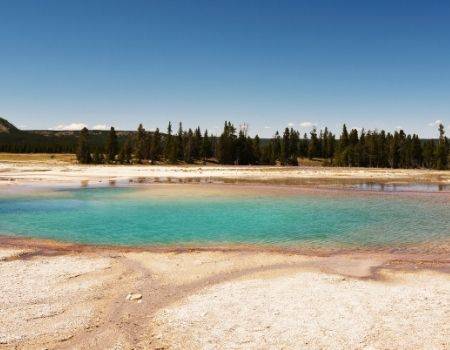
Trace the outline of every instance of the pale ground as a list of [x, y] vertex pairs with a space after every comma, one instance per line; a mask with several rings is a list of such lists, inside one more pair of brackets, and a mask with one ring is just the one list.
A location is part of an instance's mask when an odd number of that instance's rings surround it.
[[[93, 293], [93, 290], [104, 285], [111, 277], [104, 274], [104, 270], [111, 267], [111, 262], [104, 258], [93, 258], [89, 259], [76, 256], [61, 256], [43, 259], [15, 260], [0, 262], [0, 287], [1, 295], [0, 308], [2, 316], [0, 320], [0, 344], [19, 343], [39, 338], [51, 337], [60, 340], [67, 339], [72, 335], [73, 329], [87, 326], [90, 320], [94, 315], [94, 299], [104, 295]], [[7, 252], [2, 251], [4, 259]], [[88, 274], [88, 278], [83, 277]]]
[[[402, 261], [387, 254], [355, 253], [318, 257], [279, 252], [238, 250], [194, 251], [137, 251], [71, 246], [12, 240], [2, 242], [0, 266], [0, 314], [0, 348], [39, 349], [237, 349], [393, 349], [450, 349], [450, 277], [445, 271], [449, 266], [448, 261]], [[127, 293], [140, 293], [143, 299], [135, 301], [126, 300]]]
[[443, 276], [426, 273], [400, 276], [402, 280], [389, 283], [355, 280], [331, 275], [312, 272], [302, 272], [291, 275], [269, 279], [254, 279], [217, 285], [190, 297], [178, 304], [162, 310], [157, 314], [158, 330], [172, 341], [171, 347], [175, 349], [198, 348], [245, 349], [365, 349], [369, 348], [384, 349], [392, 348], [399, 349], [447, 349], [450, 345], [450, 306], [449, 279]]
[[206, 182], [215, 181], [267, 182], [293, 184], [308, 184], [318, 182], [336, 181], [351, 182], [373, 181], [382, 182], [412, 182], [450, 184], [450, 171], [443, 171], [416, 169], [378, 169], [358, 168], [302, 167], [237, 166], [141, 166], [135, 165], [131, 166], [85, 165], [70, 164], [57, 161], [36, 161], [30, 160], [21, 162], [0, 160], [0, 184], [35, 183], [72, 183], [95, 184], [100, 182], [119, 181], [202, 181]]

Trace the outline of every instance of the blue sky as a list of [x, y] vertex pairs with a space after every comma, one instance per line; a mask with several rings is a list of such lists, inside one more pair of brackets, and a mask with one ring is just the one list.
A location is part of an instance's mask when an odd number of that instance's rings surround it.
[[140, 121], [149, 129], [166, 126], [168, 121], [182, 121], [186, 127], [202, 126], [219, 133], [224, 120], [250, 124], [250, 133], [268, 136], [290, 124], [306, 132], [314, 125], [340, 130], [343, 121], [351, 127], [394, 129], [400, 127], [427, 137], [436, 135], [435, 120], [442, 120], [447, 128], [450, 123], [450, 1], [232, 1], [94, 1], [0, 0], [0, 115], [23, 128], [54, 128], [75, 124], [94, 126], [113, 125], [121, 129], [135, 129]]

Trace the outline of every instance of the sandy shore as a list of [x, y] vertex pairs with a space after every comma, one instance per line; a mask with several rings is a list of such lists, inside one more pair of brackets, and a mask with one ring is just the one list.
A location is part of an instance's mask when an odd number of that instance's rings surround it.
[[417, 169], [378, 169], [356, 168], [305, 167], [229, 166], [115, 166], [101, 165], [95, 166], [42, 162], [11, 162], [1, 161], [0, 166], [0, 184], [27, 183], [43, 183], [47, 182], [58, 183], [92, 183], [116, 181], [175, 181], [179, 180], [190, 181], [229, 181], [298, 184], [345, 182], [353, 183], [362, 182], [420, 183], [450, 184], [450, 171], [441, 171]]
[[[26, 349], [104, 349], [162, 349], [281, 349], [349, 349], [381, 349], [392, 348], [415, 349], [448, 349], [450, 336], [450, 262], [444, 259], [434, 260], [418, 256], [401, 257], [386, 253], [343, 253], [320, 256], [307, 256], [289, 252], [238, 250], [153, 251], [60, 244], [51, 242], [14, 239], [3, 242], [0, 251], [0, 291], [2, 298], [0, 305], [0, 347]], [[129, 292], [143, 298], [136, 300], [126, 300]]]

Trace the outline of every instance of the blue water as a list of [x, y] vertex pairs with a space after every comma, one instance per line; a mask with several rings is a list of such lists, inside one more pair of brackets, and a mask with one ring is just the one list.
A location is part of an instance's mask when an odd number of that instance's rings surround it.
[[40, 237], [75, 242], [102, 244], [141, 245], [240, 243], [250, 243], [284, 245], [313, 244], [329, 246], [390, 246], [437, 241], [450, 238], [450, 207], [447, 195], [416, 195], [412, 196], [372, 194], [367, 196], [357, 192], [345, 191], [329, 194], [309, 192], [304, 193], [275, 195], [271, 193], [236, 194], [222, 197], [214, 193], [209, 196], [183, 195], [178, 199], [172, 194], [161, 197], [161, 191], [153, 196], [151, 188], [128, 187], [124, 188], [76, 188], [56, 189], [33, 193], [0, 193], [0, 234]]

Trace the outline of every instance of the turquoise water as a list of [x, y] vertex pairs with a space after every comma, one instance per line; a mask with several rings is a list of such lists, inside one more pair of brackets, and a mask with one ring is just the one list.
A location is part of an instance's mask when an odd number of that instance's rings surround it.
[[335, 191], [329, 194], [311, 192], [275, 195], [271, 193], [234, 194], [230, 196], [221, 197], [214, 193], [210, 195], [181, 194], [182, 198], [173, 197], [173, 189], [170, 195], [153, 194], [150, 185], [146, 189], [129, 187], [123, 188], [77, 188], [55, 189], [40, 192], [0, 193], [0, 233], [5, 234], [49, 238], [66, 241], [102, 244], [147, 245], [233, 243], [256, 243], [281, 245], [312, 244], [331, 246], [345, 245], [356, 246], [390, 246], [437, 241], [450, 238], [450, 208], [448, 195], [401, 195], [373, 194], [369, 195], [348, 191]]

